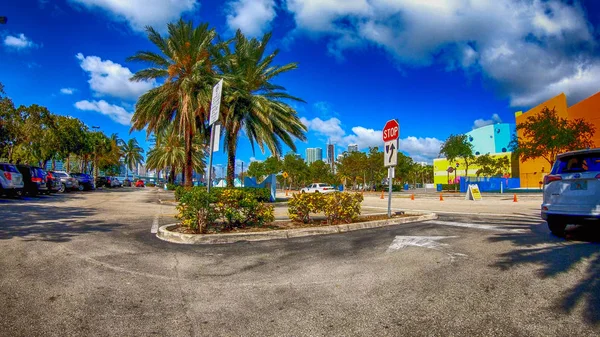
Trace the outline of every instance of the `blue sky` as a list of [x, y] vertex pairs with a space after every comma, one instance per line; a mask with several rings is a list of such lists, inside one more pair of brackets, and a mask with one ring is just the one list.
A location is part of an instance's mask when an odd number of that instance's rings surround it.
[[[303, 155], [307, 147], [324, 147], [328, 139], [336, 143], [339, 152], [350, 143], [358, 143], [362, 149], [381, 144], [381, 129], [387, 120], [397, 118], [401, 124], [400, 149], [417, 160], [428, 161], [437, 156], [441, 142], [452, 133], [464, 133], [477, 126], [500, 121], [514, 123], [514, 111], [527, 109], [563, 91], [571, 105], [600, 90], [600, 59], [598, 55], [600, 6], [596, 1], [520, 0], [453, 0], [424, 3], [416, 0], [196, 0], [22, 0], [5, 2], [0, 8], [0, 16], [8, 16], [8, 24], [0, 26], [0, 80], [16, 104], [38, 104], [46, 106], [55, 113], [79, 117], [89, 126], [98, 125], [106, 134], [117, 133], [123, 138], [136, 137], [144, 147], [149, 147], [144, 132], [129, 133], [129, 119], [134, 110], [137, 97], [157, 83], [132, 83], [127, 79], [144, 65], [126, 62], [126, 58], [141, 50], [156, 50], [146, 39], [142, 28], [148, 24], [164, 32], [167, 23], [182, 16], [197, 23], [208, 22], [226, 39], [238, 28], [251, 36], [259, 36], [267, 31], [273, 31], [272, 48], [282, 49], [275, 63], [299, 62], [299, 69], [283, 75], [278, 81], [292, 94], [305, 100], [306, 104], [296, 104], [299, 115], [308, 127], [308, 143], [297, 142], [298, 152]], [[266, 158], [270, 153], [252, 153], [246, 138], [240, 140], [237, 158], [247, 165], [252, 160]], [[225, 157], [221, 151], [215, 158], [215, 164], [225, 164]]]

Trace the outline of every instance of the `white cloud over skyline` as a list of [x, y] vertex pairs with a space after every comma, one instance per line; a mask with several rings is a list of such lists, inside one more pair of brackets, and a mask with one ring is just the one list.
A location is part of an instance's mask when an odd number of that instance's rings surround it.
[[76, 90], [75, 88], [61, 88], [60, 91], [62, 94], [68, 95], [72, 95]]
[[128, 112], [123, 108], [114, 104], [110, 104], [103, 100], [97, 101], [93, 101], [83, 100], [75, 103], [74, 106], [78, 109], [84, 111], [91, 111], [98, 112], [102, 114], [107, 116], [114, 121], [122, 125], [130, 125], [133, 113]]
[[491, 116], [491, 118], [486, 120], [484, 119], [478, 119], [474, 121], [474, 123], [472, 127], [473, 130], [481, 127], [493, 124], [502, 123], [502, 121], [499, 115], [495, 113]]
[[129, 100], [135, 100], [141, 95], [155, 86], [155, 81], [140, 81], [142, 82], [129, 81], [133, 74], [128, 68], [108, 60], [103, 60], [97, 56], [85, 56], [81, 53], [77, 53], [76, 57], [80, 62], [81, 68], [89, 74], [90, 78], [88, 82], [92, 91], [97, 97], [108, 96]]

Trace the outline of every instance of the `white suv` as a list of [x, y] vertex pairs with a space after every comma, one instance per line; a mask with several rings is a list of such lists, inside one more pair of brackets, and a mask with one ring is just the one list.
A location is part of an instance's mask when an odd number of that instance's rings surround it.
[[600, 148], [595, 149], [583, 150], [565, 153], [558, 155], [549, 175], [545, 176], [544, 181], [543, 203], [541, 207], [541, 216], [547, 223], [552, 233], [558, 236], [564, 236], [565, 227], [569, 224], [581, 224], [595, 222], [599, 222], [600, 218]]
[[321, 183], [316, 183], [309, 185], [306, 187], [301, 189], [301, 193], [332, 193], [336, 191], [337, 190], [333, 187], [327, 184]]
[[0, 163], [0, 195], [4, 194], [11, 195], [17, 195], [23, 192], [24, 185], [23, 176], [13, 164], [5, 163]]

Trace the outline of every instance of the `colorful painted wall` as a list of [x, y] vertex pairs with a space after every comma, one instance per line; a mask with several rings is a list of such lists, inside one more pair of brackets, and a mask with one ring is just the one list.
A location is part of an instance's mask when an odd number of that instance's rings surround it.
[[[524, 113], [518, 112], [515, 114], [516, 124], [519, 125], [525, 122], [528, 117], [534, 115], [538, 114], [546, 107], [555, 109], [559, 117], [568, 119], [581, 118], [595, 125], [596, 129], [594, 140], [596, 148], [600, 146], [600, 92], [588, 98], [569, 108], [567, 104], [567, 98], [564, 93], [544, 102]], [[542, 158], [539, 158], [534, 160], [522, 161], [519, 166], [521, 185], [522, 188], [540, 188], [542, 185], [543, 177], [550, 172], [551, 168], [550, 164]], [[519, 138], [523, 138], [522, 131], [517, 131]]]
[[[455, 182], [455, 177], [465, 176], [465, 165], [463, 160], [459, 159], [454, 162], [450, 162], [445, 158], [439, 158], [433, 160], [434, 178], [434, 184], [446, 184]], [[519, 177], [518, 168], [518, 160], [512, 161], [512, 152], [507, 152], [505, 153], [490, 154], [494, 158], [507, 157], [510, 161], [509, 177]], [[470, 163], [468, 174], [469, 177], [477, 177], [476, 173], [481, 167]], [[456, 175], [454, 172], [449, 174], [447, 170], [450, 166], [457, 170]], [[457, 168], [455, 164], [459, 164]]]
[[504, 153], [509, 151], [509, 143], [515, 131], [515, 124], [499, 123], [481, 127], [473, 130], [465, 134], [473, 146], [473, 153], [476, 155], [499, 153]]

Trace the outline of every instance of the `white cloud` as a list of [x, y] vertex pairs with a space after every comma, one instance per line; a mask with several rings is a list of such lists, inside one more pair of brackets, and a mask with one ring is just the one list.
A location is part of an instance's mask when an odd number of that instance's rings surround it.
[[234, 31], [239, 29], [246, 35], [252, 37], [258, 37], [269, 31], [272, 22], [276, 15], [275, 8], [275, 0], [235, 0], [229, 4], [229, 13], [227, 16], [227, 23], [229, 28]]
[[334, 143], [340, 142], [345, 134], [345, 131], [342, 129], [340, 120], [336, 118], [332, 118], [325, 120], [323, 120], [317, 117], [311, 120], [309, 120], [304, 117], [303, 116], [300, 120], [309, 130], [321, 136], [325, 136], [329, 140]]
[[493, 124], [502, 123], [502, 121], [498, 114], [493, 114], [491, 118], [491, 119], [486, 120], [482, 119], [478, 119], [474, 121], [474, 123], [472, 127], [472, 129], [476, 129], [485, 126]]
[[133, 113], [128, 112], [123, 108], [116, 105], [110, 104], [103, 100], [97, 101], [91, 101], [83, 100], [75, 103], [75, 107], [80, 110], [85, 111], [95, 111], [107, 116], [117, 123], [124, 125], [130, 125]]
[[196, 0], [94, 0], [69, 0], [73, 3], [80, 4], [90, 9], [99, 8], [110, 13], [108, 14], [118, 21], [126, 21], [134, 31], [143, 31], [146, 26], [151, 26], [160, 31], [165, 31], [167, 23], [174, 21], [180, 18], [183, 13], [190, 12], [196, 10], [199, 6]]
[[27, 49], [36, 48], [40, 46], [34, 43], [30, 40], [22, 33], [16, 36], [8, 35], [4, 38], [4, 44], [7, 48], [17, 50], [23, 50]]
[[433, 159], [438, 157], [441, 146], [444, 142], [436, 138], [432, 138], [428, 137], [424, 138], [418, 138], [413, 136], [409, 136], [409, 137], [399, 140], [399, 147], [400, 151], [404, 151], [416, 161], [419, 162], [426, 162], [431, 163]]
[[339, 117], [339, 113], [338, 113], [334, 110], [332, 105], [329, 103], [324, 101], [320, 101], [313, 104], [313, 109], [323, 118]]
[[96, 96], [111, 96], [131, 100], [135, 100], [142, 94], [154, 87], [156, 81], [140, 81], [142, 82], [129, 81], [133, 74], [129, 69], [109, 60], [103, 61], [99, 56], [85, 56], [81, 53], [77, 53], [76, 58], [80, 61], [80, 65], [83, 70], [89, 73], [90, 77], [88, 81], [90, 87], [94, 92]]
[[61, 88], [60, 91], [62, 94], [68, 95], [72, 95], [76, 90], [75, 88]]
[[346, 49], [370, 45], [381, 47], [393, 56], [400, 66], [405, 65], [420, 67], [439, 62], [448, 64], [447, 69], [461, 69], [482, 72], [485, 78], [493, 82], [501, 93], [509, 97], [513, 106], [536, 104], [563, 91], [568, 91], [574, 98], [569, 103], [573, 103], [600, 88], [600, 77], [594, 76], [600, 66], [600, 58], [595, 53], [598, 43], [594, 37], [593, 28], [579, 2], [568, 2], [557, 0], [509, 0], [505, 1], [489, 0], [468, 1], [464, 0], [431, 1], [409, 0], [402, 1], [394, 0], [288, 0], [285, 7], [293, 16], [296, 23], [296, 32], [322, 37], [328, 40], [328, 52], [338, 58], [342, 58]]
[[362, 150], [366, 149], [370, 147], [378, 147], [381, 149], [383, 144], [382, 135], [382, 130], [367, 129], [361, 126], [357, 126], [352, 128], [353, 134], [348, 135], [343, 138], [341, 143], [345, 146], [349, 144], [358, 144], [359, 149]]

